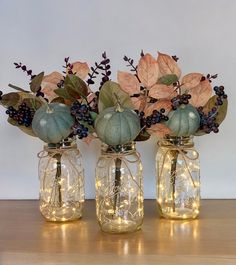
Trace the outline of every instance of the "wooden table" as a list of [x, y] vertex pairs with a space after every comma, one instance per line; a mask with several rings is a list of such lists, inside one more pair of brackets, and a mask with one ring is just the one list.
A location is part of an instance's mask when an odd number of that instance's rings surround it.
[[159, 218], [154, 200], [145, 200], [145, 218], [142, 230], [135, 233], [118, 235], [102, 233], [96, 222], [94, 200], [86, 201], [84, 216], [80, 221], [66, 223], [52, 223], [44, 221], [38, 210], [38, 201], [0, 201], [0, 265], [42, 265], [46, 264], [67, 265], [76, 264], [87, 265], [94, 264], [98, 265], [135, 264], [149, 265], [156, 264], [164, 265], [175, 264], [193, 265], [198, 264], [205, 265], [221, 265], [236, 264], [236, 200], [203, 200], [200, 219], [192, 221], [170, 221]]

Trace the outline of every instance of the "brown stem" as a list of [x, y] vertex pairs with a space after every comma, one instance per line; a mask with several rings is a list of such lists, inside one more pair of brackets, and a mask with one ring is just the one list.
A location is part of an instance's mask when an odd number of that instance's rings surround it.
[[120, 195], [121, 178], [121, 166], [122, 160], [120, 158], [116, 158], [115, 161], [115, 181], [114, 185], [115, 183], [114, 190], [114, 202], [113, 209], [114, 213], [113, 213], [115, 216], [116, 210], [118, 199]]
[[179, 151], [177, 150], [172, 150], [171, 153], [172, 158], [171, 161], [171, 175], [170, 182], [172, 190], [172, 209], [174, 213], [175, 211], [175, 192], [176, 178], [176, 174], [177, 162]]

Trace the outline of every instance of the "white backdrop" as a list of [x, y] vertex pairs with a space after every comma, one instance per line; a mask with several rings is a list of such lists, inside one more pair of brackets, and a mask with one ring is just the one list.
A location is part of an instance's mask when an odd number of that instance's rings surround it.
[[[112, 61], [113, 79], [115, 79], [117, 70], [126, 69], [121, 57], [125, 54], [137, 60], [141, 49], [154, 55], [159, 51], [173, 55], [177, 55], [180, 59], [179, 63], [184, 73], [190, 72], [219, 73], [218, 83], [225, 85], [229, 98], [229, 110], [227, 118], [217, 135], [213, 134], [194, 139], [201, 156], [202, 198], [236, 198], [236, 176], [235, 172], [236, 156], [236, 124], [235, 120], [236, 110], [236, 80], [235, 76], [236, 66], [236, 1], [212, 0], [185, 0], [171, 1], [151, 0], [147, 1], [139, 0], [92, 0], [88, 1], [76, 0], [65, 1], [59, 0], [0, 0], [0, 89], [6, 89], [9, 82], [23, 86], [27, 84], [28, 78], [20, 71], [14, 69], [13, 62], [23, 62], [37, 73], [44, 69], [48, 74], [54, 70], [60, 71], [64, 57], [70, 56], [72, 61], [79, 60], [87, 60], [90, 65], [96, 60], [100, 59], [101, 54], [105, 49]], [[37, 175], [37, 152], [42, 149], [42, 141], [25, 135], [18, 129], [7, 124], [4, 109], [0, 108], [0, 199], [26, 199], [37, 198], [39, 186]], [[156, 140], [152, 139], [147, 142], [138, 143], [137, 147], [141, 153], [144, 166], [144, 190], [146, 198], [155, 198], [155, 181], [154, 160], [156, 149]], [[86, 198], [94, 198], [94, 169], [100, 146], [99, 142], [93, 142], [89, 148], [83, 143], [79, 144], [83, 156], [86, 175]]]

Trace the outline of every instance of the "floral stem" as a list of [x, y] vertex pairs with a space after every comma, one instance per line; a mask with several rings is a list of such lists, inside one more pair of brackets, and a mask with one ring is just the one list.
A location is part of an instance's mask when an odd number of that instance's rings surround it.
[[179, 151], [177, 150], [172, 150], [171, 153], [172, 158], [171, 159], [171, 176], [170, 180], [172, 196], [172, 210], [174, 213], [176, 209], [175, 202], [175, 191], [176, 181], [176, 177], [177, 173], [176, 175], [177, 162]]
[[116, 158], [115, 161], [115, 175], [114, 192], [114, 197], [113, 214], [115, 215], [117, 207], [118, 200], [120, 195], [121, 178], [121, 166], [122, 160], [120, 158]]

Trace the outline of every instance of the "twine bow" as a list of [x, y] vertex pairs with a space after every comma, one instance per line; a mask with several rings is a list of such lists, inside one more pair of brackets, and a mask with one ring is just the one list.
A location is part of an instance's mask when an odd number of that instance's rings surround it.
[[[191, 160], [194, 161], [198, 159], [199, 158], [199, 154], [194, 148], [190, 147], [186, 147], [182, 148], [174, 144], [170, 143], [169, 144], [170, 148], [168, 148], [164, 155], [163, 160], [162, 166], [161, 168], [160, 175], [162, 175], [163, 170], [166, 157], [170, 152], [174, 151], [178, 151], [178, 152], [183, 158], [185, 165], [186, 168], [189, 175], [194, 188], [196, 187], [195, 183], [190, 170], [188, 164], [187, 160]], [[186, 153], [183, 149], [190, 151], [194, 151], [192, 152], [196, 155], [192, 157], [186, 154], [187, 152]], [[161, 147], [159, 143], [159, 141], [157, 144], [159, 149]]]

